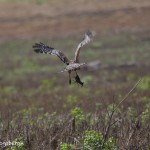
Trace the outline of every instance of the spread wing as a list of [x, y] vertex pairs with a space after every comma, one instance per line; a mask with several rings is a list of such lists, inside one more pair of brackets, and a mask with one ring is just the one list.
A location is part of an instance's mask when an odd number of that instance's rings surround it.
[[69, 59], [60, 51], [46, 45], [40, 42], [41, 43], [35, 43], [35, 45], [33, 47], [35, 52], [38, 53], [49, 54], [58, 56], [60, 59], [62, 61], [66, 64], [68, 65], [69, 63]]
[[76, 50], [75, 53], [75, 58], [74, 58], [76, 62], [79, 62], [79, 55], [81, 47], [82, 47], [90, 42], [95, 34], [96, 33], [94, 33], [90, 31], [89, 31], [85, 33], [84, 38], [81, 42], [82, 43], [78, 43], [80, 44], [78, 45]]

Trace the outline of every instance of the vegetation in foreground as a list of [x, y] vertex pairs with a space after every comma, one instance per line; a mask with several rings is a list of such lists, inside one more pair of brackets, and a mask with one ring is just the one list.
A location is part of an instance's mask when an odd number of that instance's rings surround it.
[[[149, 60], [149, 42], [138, 36], [121, 35], [98, 38], [86, 49], [86, 53], [81, 53], [82, 60], [87, 61], [99, 60], [105, 64], [116, 64], [132, 62], [140, 62], [141, 66], [134, 66], [123, 68], [101, 69], [90, 72], [81, 71], [79, 74], [86, 84], [81, 88], [76, 85], [68, 86], [68, 75], [58, 73], [64, 65], [60, 66], [57, 58], [43, 55], [38, 55], [33, 52], [31, 46], [35, 42], [19, 41], [5, 42], [0, 44], [1, 47], [0, 64], [0, 140], [4, 142], [9, 140], [24, 143], [18, 147], [16, 146], [6, 146], [5, 149], [9, 150], [44, 149], [50, 149], [54, 150], [59, 149], [64, 150], [85, 149], [83, 150], [116, 149], [141, 149], [146, 150], [150, 149], [150, 136], [148, 131], [150, 131], [150, 91]], [[70, 51], [78, 42], [75, 38], [69, 41], [65, 39], [52, 39], [53, 46], [59, 48], [64, 49], [68, 57], [72, 57], [72, 51]], [[141, 77], [144, 79], [142, 81], [131, 94], [118, 108], [111, 117], [112, 112], [117, 105]]]

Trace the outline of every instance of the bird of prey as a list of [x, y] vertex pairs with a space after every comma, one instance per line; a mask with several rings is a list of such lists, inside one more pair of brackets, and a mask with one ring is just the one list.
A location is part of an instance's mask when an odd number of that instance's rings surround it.
[[75, 82], [81, 85], [82, 87], [83, 85], [83, 81], [82, 83], [77, 73], [77, 70], [80, 70], [80, 67], [86, 64], [84, 63], [79, 63], [79, 57], [80, 51], [83, 46], [87, 44], [92, 40], [95, 33], [90, 31], [89, 31], [87, 32], [86, 32], [83, 39], [78, 45], [76, 49], [74, 59], [70, 60], [59, 50], [56, 49], [48, 46], [42, 43], [43, 42], [37, 43], [36, 42], [34, 46], [33, 44], [34, 51], [37, 53], [49, 54], [58, 56], [62, 62], [63, 62], [67, 65], [62, 72], [65, 71], [67, 71], [69, 74], [69, 84], [71, 84], [71, 72], [75, 71], [76, 75], [75, 80]]

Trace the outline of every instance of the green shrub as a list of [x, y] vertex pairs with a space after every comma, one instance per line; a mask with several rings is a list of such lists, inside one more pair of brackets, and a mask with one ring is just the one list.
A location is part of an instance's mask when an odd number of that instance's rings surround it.
[[140, 84], [138, 85], [138, 89], [143, 90], [150, 90], [150, 76], [148, 76], [144, 77], [144, 78]]
[[72, 117], [74, 117], [76, 121], [77, 124], [79, 124], [85, 120], [85, 115], [83, 114], [83, 110], [81, 108], [77, 107], [75, 107], [75, 108], [71, 110]]
[[106, 150], [117, 150], [116, 141], [113, 137], [109, 137], [111, 138], [107, 138], [109, 139], [105, 142], [104, 147], [103, 149]]
[[60, 150], [73, 150], [74, 149], [74, 145], [73, 144], [61, 143], [60, 148]]
[[100, 150], [102, 146], [102, 143], [103, 137], [101, 133], [97, 133], [97, 132], [93, 130], [90, 130], [85, 132], [84, 141], [84, 150]]
[[117, 149], [116, 144], [116, 140], [112, 137], [108, 138], [104, 144], [103, 145], [104, 139], [102, 134], [97, 132], [94, 130], [90, 130], [85, 132], [84, 141], [84, 150], [103, 150], [101, 149], [106, 150], [113, 150]]

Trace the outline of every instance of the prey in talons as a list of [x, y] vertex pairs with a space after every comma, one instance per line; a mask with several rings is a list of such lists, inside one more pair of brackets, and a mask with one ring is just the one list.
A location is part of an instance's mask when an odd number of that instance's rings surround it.
[[79, 76], [77, 74], [75, 77], [75, 84], [76, 82], [79, 86], [80, 83], [81, 87], [82, 87], [84, 83], [84, 82], [81, 81]]

